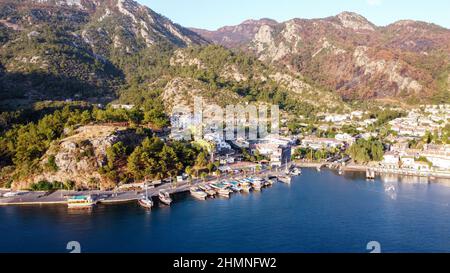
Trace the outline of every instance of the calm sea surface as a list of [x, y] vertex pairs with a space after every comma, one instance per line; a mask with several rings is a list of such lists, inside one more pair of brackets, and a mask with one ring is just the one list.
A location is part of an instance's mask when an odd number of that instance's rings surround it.
[[312, 169], [303, 169], [303, 175], [293, 181], [292, 185], [278, 184], [259, 193], [235, 194], [228, 200], [218, 198], [205, 201], [196, 201], [188, 195], [177, 196], [172, 206], [155, 208], [149, 212], [134, 204], [107, 206], [99, 205], [90, 212], [73, 212], [62, 206], [24, 207], [0, 207], [0, 252], [68, 252], [65, 247], [69, 241], [79, 241], [82, 252], [227, 252], [366, 252], [367, 242], [378, 241], [383, 252], [450, 252], [450, 182], [429, 183], [424, 179], [387, 177], [369, 183], [360, 175], [355, 173], [339, 176], [330, 171], [317, 172]]

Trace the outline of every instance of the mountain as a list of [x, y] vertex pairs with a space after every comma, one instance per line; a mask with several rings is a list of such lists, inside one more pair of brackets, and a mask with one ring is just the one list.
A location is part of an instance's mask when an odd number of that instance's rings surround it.
[[306, 78], [288, 71], [263, 62], [252, 56], [239, 51], [232, 51], [221, 46], [211, 45], [207, 46], [181, 48], [160, 57], [159, 65], [145, 70], [134, 69], [135, 75], [141, 78], [150, 78], [154, 71], [162, 71], [154, 81], [148, 83], [141, 88], [129, 88], [122, 93], [120, 99], [121, 103], [137, 104], [141, 102], [151, 100], [154, 95], [154, 90], [160, 90], [159, 95], [165, 105], [165, 109], [170, 112], [175, 105], [183, 105], [192, 106], [194, 96], [202, 97], [207, 105], [214, 104], [224, 107], [231, 104], [246, 103], [273, 103], [279, 105], [281, 109], [292, 114], [308, 116], [321, 111], [332, 110], [344, 110], [349, 108], [337, 94], [317, 86]]
[[[76, 99], [106, 103], [117, 99], [121, 103], [130, 103], [140, 105], [160, 100], [165, 106], [165, 110], [169, 112], [175, 104], [192, 102], [193, 96], [202, 96], [207, 102], [222, 105], [241, 102], [260, 103], [277, 103], [284, 109], [300, 115], [308, 115], [325, 108], [342, 109], [346, 106], [339, 97], [325, 88], [318, 87], [307, 78], [284, 69], [275, 68], [272, 64], [264, 63], [253, 56], [242, 52], [234, 52], [218, 46], [208, 46], [210, 37], [204, 38], [192, 31], [173, 23], [168, 19], [131, 0], [108, 0], [104, 1], [86, 0], [36, 0], [8, 1], [2, 0], [0, 6], [0, 60], [0, 82], [1, 107], [16, 109], [18, 104], [27, 105], [34, 101]], [[239, 33], [239, 38], [249, 42], [260, 26], [277, 25], [275, 21], [264, 19], [257, 21], [247, 21], [244, 26], [234, 30], [223, 28], [223, 32], [232, 31]]]
[[253, 54], [262, 61], [282, 67], [287, 67], [292, 73], [299, 73], [311, 79], [315, 84], [335, 91], [345, 99], [386, 99], [395, 98], [411, 102], [424, 101], [446, 102], [450, 100], [448, 80], [450, 73], [450, 30], [436, 25], [422, 22], [404, 20], [384, 27], [378, 27], [362, 16], [352, 12], [344, 12], [336, 16], [319, 19], [294, 19], [280, 23], [267, 19], [244, 22], [240, 25], [222, 28], [216, 31], [193, 30], [215, 43], [234, 49], [240, 49]]
[[23, 0], [16, 1], [0, 0], [0, 65], [4, 70], [0, 77], [1, 85], [0, 96], [3, 100], [20, 98], [25, 100], [60, 99], [75, 97], [109, 100], [115, 97], [119, 87], [126, 83], [128, 75], [124, 71], [124, 63], [149, 48], [156, 47], [182, 47], [207, 44], [206, 40], [197, 34], [172, 22], [168, 19], [146, 7], [131, 0]]
[[215, 44], [219, 44], [228, 47], [236, 47], [244, 44], [250, 42], [258, 31], [261, 26], [265, 25], [274, 26], [278, 24], [275, 20], [269, 19], [262, 19], [258, 20], [248, 20], [244, 22], [237, 26], [229, 26], [223, 27], [215, 31], [211, 31], [193, 28], [191, 30], [199, 34]]

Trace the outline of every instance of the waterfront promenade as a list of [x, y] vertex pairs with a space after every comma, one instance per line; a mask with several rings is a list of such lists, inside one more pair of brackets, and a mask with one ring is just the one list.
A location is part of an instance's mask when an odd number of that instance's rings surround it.
[[[106, 191], [95, 190], [89, 191], [70, 191], [60, 190], [52, 192], [40, 192], [24, 191], [16, 196], [10, 197], [0, 197], [0, 206], [11, 206], [34, 205], [67, 205], [67, 196], [78, 195], [93, 195], [99, 203], [106, 204], [114, 204], [130, 202], [135, 202], [143, 196], [144, 190], [143, 190], [117, 191], [118, 190]], [[193, 179], [192, 182], [186, 181], [174, 183], [166, 183], [154, 188], [149, 188], [148, 191], [149, 196], [157, 197], [160, 190], [164, 190], [171, 194], [176, 194], [185, 192], [189, 192], [190, 187], [199, 184], [207, 182], [215, 182], [223, 180], [235, 180], [247, 177], [260, 177], [277, 176], [281, 174], [281, 171], [271, 170], [266, 170], [257, 173], [253, 173], [234, 175], [230, 176], [224, 175], [217, 177], [211, 176], [204, 180], [198, 179]], [[1, 195], [9, 191], [4, 190], [0, 190]]]

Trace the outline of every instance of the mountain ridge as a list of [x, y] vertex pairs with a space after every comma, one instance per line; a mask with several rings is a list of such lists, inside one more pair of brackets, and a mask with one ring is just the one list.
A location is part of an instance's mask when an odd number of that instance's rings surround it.
[[80, 97], [105, 102], [110, 101], [116, 97], [119, 86], [123, 86], [129, 76], [123, 74], [124, 64], [132, 57], [155, 46], [182, 47], [207, 44], [208, 42], [197, 34], [156, 13], [149, 8], [131, 0], [108, 0], [104, 1], [88, 0], [23, 0], [19, 1], [1, 0], [0, 7], [0, 64], [5, 70], [0, 77], [2, 89], [14, 90], [14, 92], [0, 92], [0, 96], [3, 100], [13, 97], [23, 99], [63, 99]]
[[302, 74], [311, 78], [320, 85], [337, 92], [346, 99], [374, 99], [394, 97], [415, 101], [439, 97], [450, 98], [444, 79], [450, 72], [450, 30], [431, 23], [408, 20], [401, 20], [386, 26], [377, 26], [359, 14], [351, 12], [343, 12], [335, 16], [316, 19], [304, 19], [296, 18], [283, 22], [266, 24], [258, 20], [248, 21], [239, 25], [208, 32], [193, 29], [214, 43], [233, 49], [243, 50], [256, 56], [263, 61], [289, 68], [292, 72]]

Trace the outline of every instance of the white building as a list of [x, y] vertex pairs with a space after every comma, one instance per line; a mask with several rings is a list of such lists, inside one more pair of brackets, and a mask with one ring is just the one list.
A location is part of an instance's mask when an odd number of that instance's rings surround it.
[[120, 104], [114, 104], [110, 106], [114, 109], [119, 109], [132, 110], [135, 106], [136, 105]]
[[344, 143], [341, 141], [335, 139], [327, 138], [307, 137], [301, 141], [301, 143], [302, 147], [309, 148], [311, 148], [315, 150], [331, 148], [337, 148], [342, 147]]
[[342, 122], [350, 119], [350, 115], [346, 114], [341, 115], [337, 114], [330, 114], [325, 117], [325, 121], [328, 122], [335, 122], [333, 123]]
[[335, 139], [342, 142], [346, 142], [347, 144], [352, 145], [356, 140], [356, 138], [346, 133], [342, 134], [337, 134], [335, 137]]
[[231, 149], [231, 146], [224, 140], [222, 135], [216, 132], [217, 133], [211, 133], [205, 134], [204, 139], [215, 144], [217, 150], [220, 151], [224, 150], [225, 149]]
[[393, 165], [398, 167], [398, 166], [400, 162], [400, 157], [398, 153], [392, 152], [386, 152], [384, 155], [383, 164], [386, 165]]

